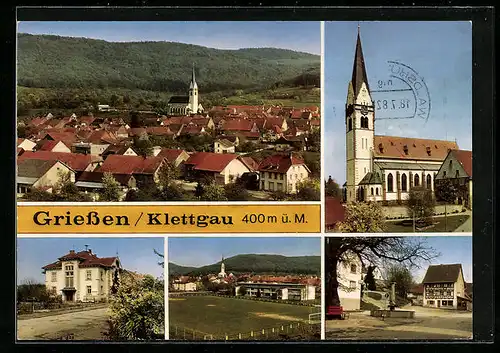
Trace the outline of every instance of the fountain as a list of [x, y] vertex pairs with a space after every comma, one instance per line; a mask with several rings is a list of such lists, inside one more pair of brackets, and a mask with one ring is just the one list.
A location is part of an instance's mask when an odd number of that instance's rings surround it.
[[371, 310], [370, 316], [386, 318], [386, 317], [397, 318], [414, 318], [415, 311], [407, 310], [396, 310], [396, 306], [395, 281], [391, 285], [390, 298], [388, 306], [388, 309], [381, 309]]

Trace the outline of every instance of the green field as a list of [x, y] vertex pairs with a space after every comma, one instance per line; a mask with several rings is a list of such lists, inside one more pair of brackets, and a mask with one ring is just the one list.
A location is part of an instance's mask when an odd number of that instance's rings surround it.
[[[458, 214], [460, 215], [448, 215], [446, 221], [444, 216], [434, 217], [433, 221], [437, 223], [434, 227], [431, 227], [424, 230], [420, 230], [416, 229], [416, 232], [451, 232], [455, 230], [460, 226], [467, 221], [470, 216], [468, 215]], [[390, 233], [394, 233], [413, 232], [413, 226], [409, 225], [402, 225], [400, 221], [386, 221], [386, 232]]]
[[307, 306], [256, 301], [252, 300], [210, 296], [187, 296], [181, 297], [169, 298], [169, 311], [170, 333], [176, 327], [180, 330], [185, 328], [216, 336], [233, 335], [240, 333], [248, 335], [249, 331], [260, 331], [264, 329], [276, 328], [280, 326], [300, 322], [306, 326], [308, 321], [308, 314], [319, 312], [319, 308]]

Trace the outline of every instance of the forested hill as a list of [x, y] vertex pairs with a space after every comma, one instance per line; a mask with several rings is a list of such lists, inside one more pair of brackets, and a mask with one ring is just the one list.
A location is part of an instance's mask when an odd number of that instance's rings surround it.
[[[320, 265], [321, 256], [306, 256], [288, 257], [280, 255], [244, 254], [225, 259], [224, 262], [227, 273], [279, 274], [301, 274], [320, 275], [321, 263]], [[186, 268], [184, 272], [180, 268], [182, 267], [169, 262], [169, 270], [172, 274], [181, 275], [191, 274], [194, 275], [202, 275], [210, 273], [219, 273], [221, 262], [197, 268]]]
[[205, 93], [222, 90], [267, 87], [277, 82], [287, 82], [306, 73], [319, 73], [320, 63], [320, 56], [311, 54], [282, 49], [268, 48], [256, 48], [233, 50], [223, 50], [172, 42], [109, 42], [95, 39], [64, 37], [48, 35], [33, 35], [20, 33], [18, 37], [18, 85], [27, 87], [48, 88], [120, 88], [179, 93], [185, 93], [189, 83], [193, 62], [196, 69], [196, 79], [201, 90]]

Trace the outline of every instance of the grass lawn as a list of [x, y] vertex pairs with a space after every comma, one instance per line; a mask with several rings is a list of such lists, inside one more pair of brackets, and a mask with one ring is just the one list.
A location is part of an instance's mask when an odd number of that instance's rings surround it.
[[[447, 215], [447, 222], [445, 222], [445, 217], [443, 216], [433, 218], [434, 222], [439, 222], [433, 227], [431, 227], [424, 230], [420, 230], [416, 229], [416, 232], [451, 232], [467, 221], [470, 216], [468, 215], [458, 214], [460, 215]], [[386, 232], [390, 233], [394, 233], [413, 232], [413, 226], [408, 226], [400, 224], [401, 221], [386, 221]]]
[[178, 298], [169, 298], [169, 319], [171, 330], [173, 326], [195, 330], [214, 335], [246, 333], [288, 324], [299, 321], [307, 322], [309, 313], [319, 312], [319, 308], [304, 306], [232, 298], [209, 296], [190, 296]]

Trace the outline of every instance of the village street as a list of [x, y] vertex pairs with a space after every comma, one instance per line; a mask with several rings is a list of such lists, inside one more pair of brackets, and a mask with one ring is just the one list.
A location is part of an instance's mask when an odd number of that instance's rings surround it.
[[105, 339], [103, 332], [107, 331], [108, 307], [101, 307], [96, 309], [60, 313], [38, 317], [29, 316], [17, 320], [17, 332], [19, 340], [39, 340], [37, 339], [50, 340], [65, 339], [69, 335], [74, 335], [69, 339], [78, 340], [100, 340]]
[[436, 340], [461, 339], [471, 339], [472, 335], [472, 313], [468, 312], [440, 309], [427, 308], [416, 306], [408, 306], [403, 310], [415, 310], [415, 319], [393, 319], [387, 318], [383, 320], [379, 318], [371, 317], [369, 311], [351, 313], [349, 318], [345, 320], [330, 320], [326, 321], [326, 339], [335, 339], [380, 340], [392, 340], [397, 339], [401, 340], [424, 339]]

